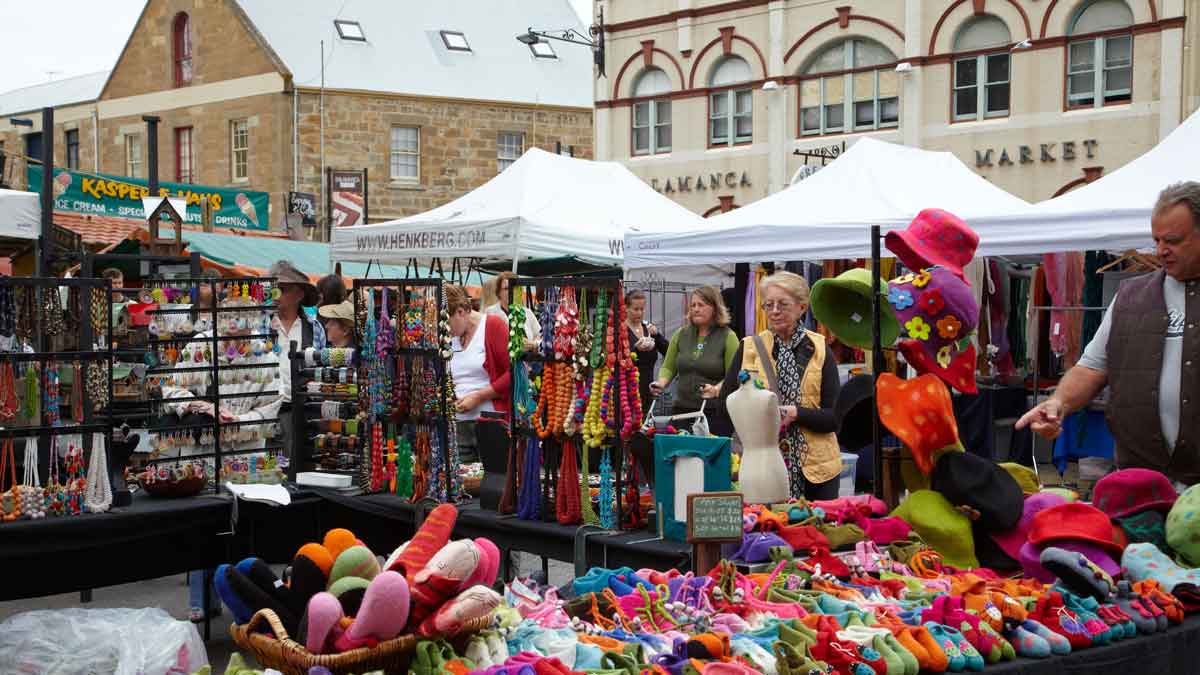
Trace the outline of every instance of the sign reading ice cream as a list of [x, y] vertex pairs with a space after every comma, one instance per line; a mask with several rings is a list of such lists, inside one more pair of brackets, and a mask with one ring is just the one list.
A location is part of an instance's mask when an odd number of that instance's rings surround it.
[[[52, 184], [55, 201], [54, 210], [135, 219], [146, 218], [141, 198], [150, 196], [146, 180], [101, 174], [85, 174], [55, 168]], [[184, 215], [184, 223], [201, 225], [201, 205], [206, 202], [211, 205], [214, 226], [266, 231], [269, 227], [269, 195], [264, 192], [249, 191], [164, 182], [160, 182], [159, 196], [187, 199], [187, 211]], [[28, 169], [29, 190], [41, 191], [42, 166], [30, 165]]]

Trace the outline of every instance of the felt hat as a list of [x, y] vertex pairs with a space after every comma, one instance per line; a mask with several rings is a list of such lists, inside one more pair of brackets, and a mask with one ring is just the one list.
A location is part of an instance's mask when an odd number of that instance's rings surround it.
[[1019, 485], [1009, 473], [992, 461], [971, 453], [959, 452], [948, 452], [939, 457], [930, 476], [932, 489], [941, 493], [954, 505], [968, 507], [979, 514], [976, 524], [979, 530], [986, 532], [1004, 531], [1015, 527], [1022, 516], [1024, 497]]
[[[813, 286], [811, 292], [811, 308], [814, 318], [827, 328], [844, 344], [861, 349], [870, 349], [872, 345], [872, 314], [871, 271], [864, 268], [854, 268], [846, 271], [834, 278], [820, 279]], [[885, 347], [891, 346], [900, 334], [900, 325], [893, 309], [888, 304], [881, 304], [880, 325], [881, 344]], [[881, 279], [878, 288], [881, 295], [886, 295], [888, 291], [886, 282]]]
[[835, 413], [838, 423], [837, 439], [841, 445], [852, 452], [872, 443], [872, 430], [873, 418], [876, 414], [875, 401], [875, 378], [869, 374], [861, 374], [850, 378], [840, 390], [835, 405]]
[[371, 581], [380, 571], [380, 564], [375, 554], [365, 547], [356, 545], [347, 548], [338, 555], [329, 574], [329, 580], [331, 584], [344, 577], [359, 577]]
[[281, 288], [286, 285], [294, 285], [299, 286], [305, 291], [301, 304], [305, 306], [312, 306], [317, 304], [319, 300], [319, 293], [317, 288], [306, 275], [295, 267], [289, 260], [280, 260], [271, 265], [267, 276], [275, 278], [277, 283]]
[[402, 575], [391, 571], [386, 571], [377, 575], [369, 584], [360, 608], [353, 622], [335, 642], [336, 649], [341, 652], [367, 645], [372, 642], [389, 640], [399, 635], [408, 621], [410, 608], [410, 596], [408, 584]]
[[863, 521], [862, 527], [868, 539], [878, 545], [886, 546], [892, 542], [905, 539], [911, 531], [911, 526], [901, 519], [889, 516], [881, 518], [868, 518]]
[[229, 609], [236, 623], [241, 624], [247, 623], [255, 612], [234, 592], [229, 582], [229, 572], [234, 568], [227, 564], [222, 564], [216, 568], [213, 579], [213, 584], [216, 591], [223, 604]]
[[357, 615], [367, 588], [370, 582], [366, 579], [359, 577], [343, 577], [330, 585], [328, 592], [338, 599], [346, 616], [353, 616]]
[[1060, 504], [1067, 503], [1065, 499], [1059, 495], [1047, 492], [1040, 492], [1025, 498], [1023, 503], [1022, 514], [1015, 526], [1005, 531], [992, 533], [991, 537], [1004, 551], [1008, 556], [1019, 560], [1019, 553], [1021, 548], [1027, 541], [1033, 519], [1037, 514], [1046, 509]]
[[1194, 566], [1200, 566], [1200, 484], [1188, 488], [1179, 497], [1168, 513], [1165, 525], [1167, 543], [1178, 555], [1182, 563]]
[[976, 393], [973, 346], [968, 339], [977, 327], [980, 310], [970, 286], [948, 269], [937, 267], [906, 274], [889, 282], [888, 302], [894, 309], [901, 327], [899, 347], [907, 360], [919, 373], [934, 373], [956, 389], [965, 393]]
[[306, 613], [302, 623], [304, 627], [305, 648], [311, 653], [320, 654], [332, 651], [333, 643], [337, 636], [339, 627], [344, 617], [343, 609], [336, 597], [327, 592], [322, 592], [313, 596], [307, 604]]
[[1078, 502], [1069, 502], [1044, 509], [1033, 518], [1028, 537], [1029, 541], [1036, 545], [1044, 545], [1052, 541], [1077, 540], [1096, 544], [1116, 555], [1121, 555], [1121, 548], [1115, 543], [1111, 521], [1105, 514], [1089, 504]]
[[1011, 556], [994, 541], [986, 530], [980, 526], [979, 521], [975, 521], [971, 523], [974, 539], [976, 556], [981, 566], [996, 571], [1007, 572], [1021, 569], [1017, 559]]
[[928, 475], [933, 471], [935, 453], [946, 448], [962, 449], [949, 391], [935, 375], [925, 375], [909, 380], [903, 380], [889, 373], [882, 373], [877, 380], [877, 401], [881, 422], [907, 446], [912, 450], [914, 462], [923, 474]]
[[909, 269], [924, 269], [935, 265], [945, 267], [964, 280], [963, 269], [974, 257], [979, 241], [978, 234], [958, 217], [942, 209], [928, 208], [919, 212], [906, 229], [889, 231], [885, 237], [885, 245]]
[[975, 554], [974, 540], [970, 520], [939, 493], [931, 490], [919, 490], [910, 493], [891, 514], [907, 522], [923, 541], [940, 554], [946, 563], [961, 568], [972, 568], [980, 566]]
[[329, 552], [332, 558], [336, 560], [344, 550], [359, 544], [357, 538], [350, 530], [343, 528], [335, 528], [328, 531], [323, 540], [323, 545]]
[[1005, 462], [998, 465], [1009, 473], [1017, 482], [1025, 496], [1029, 496], [1039, 492], [1041, 489], [1040, 481], [1037, 475], [1032, 468], [1013, 462]]
[[748, 563], [756, 563], [770, 560], [769, 550], [773, 547], [780, 546], [791, 547], [786, 541], [777, 534], [770, 532], [753, 532], [743, 535], [742, 545], [733, 557], [736, 561]]
[[1095, 483], [1092, 494], [1092, 503], [1111, 518], [1118, 518], [1150, 510], [1165, 512], [1170, 510], [1178, 496], [1170, 480], [1163, 474], [1157, 471], [1141, 468], [1130, 468], [1120, 470], [1107, 474]]
[[318, 308], [318, 314], [321, 318], [330, 319], [337, 319], [353, 324], [355, 320], [354, 304], [351, 300], [347, 300], [340, 303], [324, 305]]
[[323, 544], [313, 543], [307, 543], [300, 547], [296, 555], [297, 557], [302, 556], [306, 557], [314, 563], [328, 577], [333, 565], [334, 557], [330, 552]]
[[296, 614], [303, 614], [311, 598], [316, 594], [326, 590], [328, 585], [326, 576], [316, 564], [309, 557], [299, 555], [294, 558], [290, 570], [291, 607]]
[[1125, 534], [1127, 544], [1138, 543], [1150, 543], [1165, 551], [1171, 549], [1167, 543], [1165, 525], [1166, 517], [1163, 513], [1156, 511], [1144, 511], [1137, 514], [1112, 519], [1116, 528]]
[[1078, 595], [1089, 596], [1101, 601], [1106, 601], [1116, 588], [1112, 576], [1094, 563], [1084, 554], [1052, 546], [1042, 550], [1040, 558], [1041, 565], [1055, 575], [1067, 589]]
[[1121, 569], [1125, 578], [1135, 582], [1151, 579], [1156, 580], [1166, 593], [1171, 593], [1176, 585], [1182, 583], [1200, 584], [1200, 569], [1188, 569], [1179, 565], [1163, 552], [1149, 543], [1129, 544], [1121, 558]]

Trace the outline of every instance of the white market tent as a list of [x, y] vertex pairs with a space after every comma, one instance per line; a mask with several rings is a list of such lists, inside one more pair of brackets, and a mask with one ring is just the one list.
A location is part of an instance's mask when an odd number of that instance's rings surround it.
[[532, 148], [502, 173], [468, 194], [425, 213], [382, 223], [335, 229], [330, 254], [334, 261], [375, 262], [404, 265], [410, 259], [467, 257], [509, 260], [548, 259], [571, 257], [596, 265], [620, 266], [624, 259], [624, 236], [633, 226], [648, 227], [667, 232], [704, 229], [705, 220], [656, 192], [621, 164], [571, 158]]
[[5, 189], [0, 189], [0, 238], [32, 240], [37, 238], [40, 228], [41, 211], [39, 194], [32, 192], [28, 192]]
[[[880, 224], [884, 231], [906, 227], [915, 215], [924, 208], [937, 207], [955, 213], [981, 232], [981, 253], [990, 236], [981, 227], [982, 218], [1000, 213], [1020, 213], [1030, 205], [984, 179], [948, 152], [932, 152], [867, 138], [863, 138], [828, 166], [804, 180], [770, 196], [708, 221], [709, 227], [685, 232], [670, 232], [648, 229], [632, 232], [626, 237], [626, 267], [633, 269], [664, 266], [750, 262], [765, 260], [814, 260], [870, 256], [869, 227]], [[1029, 232], [1031, 238], [1041, 233]]]

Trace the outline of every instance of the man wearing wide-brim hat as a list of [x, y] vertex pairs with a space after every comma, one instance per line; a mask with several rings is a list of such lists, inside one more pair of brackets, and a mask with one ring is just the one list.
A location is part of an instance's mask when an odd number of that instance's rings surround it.
[[[298, 349], [312, 348], [324, 349], [326, 341], [324, 329], [318, 321], [308, 316], [303, 310], [302, 306], [313, 306], [318, 302], [319, 294], [315, 286], [308, 277], [288, 261], [280, 260], [271, 266], [267, 276], [274, 277], [281, 292], [276, 302], [276, 311], [272, 321], [275, 343], [279, 353], [280, 383], [280, 394], [285, 404], [280, 415], [289, 410], [292, 397], [292, 383], [289, 357], [290, 343], [296, 341]], [[280, 424], [281, 428], [288, 428], [287, 424]]]
[[1161, 471], [1178, 484], [1188, 485], [1200, 482], [1200, 182], [1182, 182], [1167, 187], [1160, 194], [1151, 215], [1151, 231], [1163, 270], [1124, 281], [1105, 315], [1102, 324], [1077, 365], [1067, 372], [1053, 395], [1017, 421], [1019, 429], [1031, 426], [1035, 432], [1052, 439], [1061, 433], [1063, 417], [1089, 404], [1108, 385], [1112, 391], [1107, 407], [1108, 425], [1116, 441], [1115, 460], [1120, 468], [1140, 467]]

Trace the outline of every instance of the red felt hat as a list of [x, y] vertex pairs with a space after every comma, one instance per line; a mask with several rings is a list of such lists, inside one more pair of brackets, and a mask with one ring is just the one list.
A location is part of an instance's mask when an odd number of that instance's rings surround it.
[[950, 386], [963, 393], [973, 395], [978, 393], [975, 375], [976, 369], [976, 352], [973, 343], [953, 357], [944, 368], [938, 361], [937, 357], [931, 354], [924, 344], [916, 340], [909, 339], [900, 341], [898, 346], [907, 361], [919, 374], [933, 374]]
[[828, 538], [813, 526], [809, 525], [791, 525], [778, 529], [778, 535], [796, 551], [801, 551], [818, 547], [828, 549], [830, 545]]
[[1132, 515], [1149, 510], [1168, 512], [1174, 504], [1178, 496], [1170, 480], [1163, 474], [1157, 471], [1141, 468], [1129, 468], [1110, 473], [1096, 482], [1093, 489], [1092, 502], [1099, 509], [1114, 519]]
[[886, 245], [909, 269], [920, 270], [934, 266], [943, 266], [965, 280], [963, 269], [974, 257], [979, 241], [978, 234], [958, 217], [941, 209], [931, 208], [920, 211], [906, 229], [888, 232], [885, 238]]
[[1075, 540], [1091, 542], [1118, 556], [1122, 555], [1122, 549], [1114, 540], [1113, 527], [1108, 516], [1098, 509], [1088, 504], [1080, 502], [1068, 502], [1041, 511], [1033, 519], [1029, 533], [1029, 542], [1037, 546], [1058, 540]]

